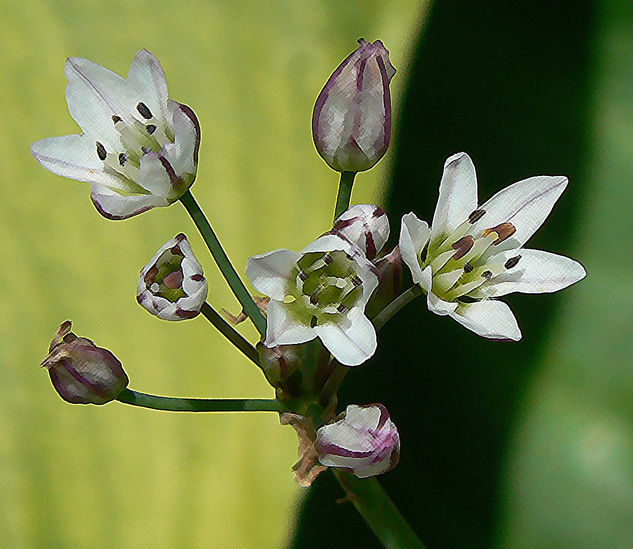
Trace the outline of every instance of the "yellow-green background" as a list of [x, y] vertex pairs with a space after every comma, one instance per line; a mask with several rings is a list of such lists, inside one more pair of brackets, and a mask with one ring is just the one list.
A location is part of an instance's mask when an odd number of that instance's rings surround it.
[[[136, 50], [147, 47], [160, 59], [168, 79], [170, 96], [194, 108], [202, 128], [199, 173], [193, 190], [240, 272], [250, 255], [281, 247], [299, 249], [330, 227], [337, 179], [314, 151], [310, 129], [311, 109], [318, 92], [333, 69], [354, 48], [356, 38], [383, 39], [399, 72], [394, 82], [394, 103], [399, 104], [411, 47], [421, 24], [421, 4], [413, 0], [354, 2], [319, 1], [163, 2], [0, 1], [0, 166], [0, 230], [4, 257], [0, 286], [0, 546], [13, 547], [278, 547], [286, 540], [299, 494], [290, 470], [296, 456], [296, 437], [289, 427], [280, 428], [276, 414], [172, 414], [142, 410], [115, 403], [100, 407], [66, 405], [52, 390], [46, 372], [38, 366], [59, 323], [71, 318], [76, 332], [115, 352], [130, 376], [132, 388], [162, 394], [221, 397], [271, 397], [271, 391], [258, 370], [213, 331], [203, 318], [179, 323], [160, 322], [134, 302], [138, 271], [164, 242], [183, 230], [189, 237], [210, 281], [209, 302], [236, 312], [237, 305], [214, 266], [186, 213], [178, 204], [118, 223], [102, 219], [90, 204], [88, 185], [49, 174], [30, 157], [29, 144], [40, 138], [78, 132], [65, 106], [63, 64], [67, 56], [84, 56], [125, 76]], [[380, 200], [389, 160], [358, 179], [357, 202]], [[244, 324], [244, 333], [254, 338], [254, 330]]]

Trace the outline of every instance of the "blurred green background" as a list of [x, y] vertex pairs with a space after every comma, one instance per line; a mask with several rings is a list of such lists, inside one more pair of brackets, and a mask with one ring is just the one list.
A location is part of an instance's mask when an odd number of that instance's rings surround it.
[[[189, 236], [210, 281], [210, 303], [236, 311], [237, 306], [179, 204], [121, 222], [105, 221], [90, 204], [87, 184], [58, 178], [36, 165], [27, 148], [36, 139], [78, 131], [65, 106], [63, 62], [68, 55], [83, 55], [125, 76], [134, 53], [145, 46], [158, 56], [165, 69], [172, 97], [193, 107], [202, 125], [199, 176], [193, 190], [240, 272], [249, 255], [281, 247], [299, 249], [329, 227], [337, 179], [314, 152], [310, 132], [311, 107], [326, 78], [361, 36], [385, 41], [398, 72], [392, 84], [396, 122], [392, 150], [376, 168], [359, 176], [352, 201], [387, 203], [395, 235], [400, 214], [412, 210], [425, 218], [432, 216], [443, 159], [461, 149], [471, 153], [479, 174], [481, 199], [513, 181], [539, 173], [570, 175], [571, 183], [553, 214], [529, 245], [572, 256], [586, 264], [589, 278], [559, 295], [508, 297], [525, 334], [518, 345], [484, 341], [415, 302], [383, 331], [377, 358], [347, 377], [341, 403], [384, 401], [401, 430], [403, 448], [400, 466], [381, 481], [430, 548], [633, 548], [633, 240], [629, 226], [633, 210], [633, 6], [629, 0], [529, 2], [438, 0], [433, 7], [417, 1], [192, 1], [184, 7], [173, 2], [5, 1], [0, 3], [0, 88], [3, 122], [0, 128], [0, 228], [7, 260], [0, 274], [0, 365], [4, 374], [0, 403], [0, 541], [6, 547], [372, 547], [377, 544], [350, 505], [335, 505], [341, 489], [324, 474], [307, 494], [295, 486], [290, 469], [295, 460], [296, 436], [272, 414], [171, 414], [135, 409], [115, 402], [103, 407], [70, 406], [61, 401], [38, 366], [59, 323], [69, 317], [78, 333], [115, 352], [131, 377], [131, 388], [163, 394], [228, 397], [270, 397], [271, 391], [258, 371], [200, 319], [174, 324], [151, 318], [134, 300], [137, 273], [159, 246], [182, 230]], [[243, 333], [254, 339], [254, 330], [244, 324]]]

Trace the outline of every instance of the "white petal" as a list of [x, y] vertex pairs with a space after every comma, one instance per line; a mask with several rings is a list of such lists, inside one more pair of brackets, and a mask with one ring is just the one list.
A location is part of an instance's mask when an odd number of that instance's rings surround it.
[[422, 271], [419, 260], [421, 251], [427, 243], [430, 235], [430, 230], [427, 223], [417, 218], [413, 212], [403, 215], [401, 222], [401, 228], [399, 242], [399, 247], [401, 252], [402, 258], [411, 271], [414, 282], [419, 284], [423, 279]]
[[556, 202], [566, 187], [568, 182], [567, 178], [563, 176], [536, 176], [515, 183], [498, 192], [479, 208], [486, 212], [473, 228], [474, 231], [490, 228], [504, 222], [511, 222], [517, 230], [508, 241], [501, 244], [497, 251], [511, 247], [516, 248], [524, 244], [542, 224], [548, 216]]
[[580, 280], [586, 276], [585, 270], [581, 264], [570, 258], [545, 251], [528, 249], [506, 251], [491, 257], [488, 262], [503, 264], [508, 260], [519, 255], [521, 256], [517, 266], [485, 283], [469, 295], [476, 298], [502, 296], [514, 292], [527, 293], [531, 294], [556, 292]]
[[355, 255], [354, 247], [348, 242], [338, 236], [330, 234], [319, 237], [319, 238], [304, 248], [301, 253], [303, 254], [313, 252], [323, 252], [339, 250], [344, 251], [351, 255]]
[[300, 344], [311, 340], [315, 338], [316, 334], [313, 329], [294, 320], [289, 310], [287, 305], [280, 301], [272, 300], [268, 303], [267, 314], [267, 331], [264, 343], [267, 347], [272, 347], [280, 345]]
[[113, 72], [84, 58], [71, 57], [67, 60], [65, 68], [68, 84], [66, 90], [66, 97], [70, 113], [85, 133], [99, 138], [107, 148], [112, 148], [120, 150], [120, 141], [112, 119], [113, 115], [124, 117], [130, 114], [135, 104], [135, 98], [131, 89], [126, 80]]
[[164, 155], [169, 161], [177, 175], [182, 177], [186, 174], [195, 175], [197, 166], [197, 158], [200, 139], [200, 129], [196, 118], [190, 108], [175, 102], [171, 101], [173, 108], [172, 120], [170, 122], [174, 128], [175, 141], [164, 146]]
[[169, 201], [170, 203], [177, 198], [174, 194], [174, 189], [169, 172], [170, 168], [164, 164], [159, 153], [155, 152], [150, 152], [142, 156], [140, 160], [140, 170], [137, 182], [139, 185], [153, 195], [160, 197]]
[[60, 176], [92, 183], [98, 183], [119, 188], [122, 182], [117, 176], [109, 174], [103, 171], [103, 163], [97, 156], [95, 140], [84, 135], [73, 134], [65, 136], [46, 138], [31, 144], [31, 152], [34, 157], [43, 167]]
[[477, 209], [477, 181], [475, 168], [469, 155], [462, 152], [449, 157], [445, 163], [439, 191], [439, 196], [432, 223], [432, 235], [429, 247], [433, 248], [438, 245], [455, 229], [468, 218], [471, 213]]
[[270, 297], [275, 300], [282, 301], [286, 295], [286, 288], [288, 279], [302, 254], [300, 253], [284, 249], [280, 249], [264, 254], [253, 256], [248, 260], [246, 268], [246, 274], [255, 288], [260, 292]]
[[465, 304], [460, 304], [457, 308], [450, 316], [465, 327], [482, 337], [494, 339], [507, 339], [517, 341], [521, 339], [522, 335], [514, 315], [508, 306], [504, 302], [493, 300], [486, 300], [477, 302]]
[[375, 405], [369, 406], [348, 405], [346, 411], [345, 422], [354, 426], [356, 429], [369, 431], [377, 429], [382, 417], [387, 410]]
[[315, 326], [314, 330], [325, 346], [340, 363], [349, 366], [357, 366], [369, 359], [375, 352], [377, 345], [376, 331], [373, 325], [365, 315], [362, 309], [358, 307], [353, 307], [346, 316], [348, 322], [330, 323]]
[[431, 291], [427, 295], [427, 306], [430, 311], [438, 315], [443, 316], [448, 315], [454, 312], [458, 308], [458, 303], [454, 302], [449, 302], [445, 301], [438, 297]]
[[93, 185], [92, 188], [91, 198], [98, 211], [105, 217], [112, 220], [119, 220], [128, 218], [146, 211], [155, 207], [169, 206], [169, 202], [163, 198], [149, 194], [145, 195], [138, 195], [124, 196], [100, 185]]
[[128, 75], [128, 82], [142, 102], [149, 108], [153, 115], [159, 117], [165, 122], [170, 122], [167, 109], [168, 91], [165, 76], [161, 66], [158, 60], [152, 53], [147, 50], [140, 50], [135, 56], [130, 67]]

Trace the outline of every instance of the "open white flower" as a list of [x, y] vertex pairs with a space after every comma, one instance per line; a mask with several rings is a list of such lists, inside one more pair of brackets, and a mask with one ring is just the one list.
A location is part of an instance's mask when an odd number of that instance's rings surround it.
[[365, 306], [378, 284], [374, 266], [351, 244], [335, 235], [324, 235], [299, 252], [282, 249], [251, 257], [248, 262], [246, 272], [255, 288], [271, 298], [267, 311], [267, 331], [264, 343], [267, 347], [303, 343], [318, 337], [337, 360], [346, 366], [355, 366], [364, 362], [374, 354], [377, 344], [375, 328], [364, 313]]
[[546, 219], [569, 181], [563, 176], [536, 176], [515, 183], [500, 191], [481, 206], [477, 206], [477, 183], [474, 165], [467, 154], [459, 153], [447, 159], [440, 185], [439, 196], [431, 228], [412, 213], [403, 215], [399, 245], [403, 259], [411, 270], [413, 279], [426, 292], [428, 309], [439, 315], [448, 315], [475, 333], [487, 338], [519, 340], [522, 336], [514, 315], [508, 306], [495, 298], [514, 292], [531, 293], [547, 293], [560, 290], [582, 279], [586, 273], [581, 264], [569, 258], [540, 250], [528, 249], [522, 247]]
[[185, 235], [181, 233], [164, 244], [142, 270], [140, 274], [137, 290], [137, 301], [152, 314], [164, 320], [177, 321], [196, 317], [200, 312], [206, 300], [208, 291], [208, 284], [201, 267]]
[[344, 469], [349, 471], [359, 478], [365, 478], [385, 473], [394, 468], [399, 461], [400, 441], [397, 429], [384, 405], [380, 404], [363, 405], [349, 405], [338, 420], [318, 428], [315, 446], [319, 461], [322, 465]]
[[90, 183], [92, 200], [99, 212], [109, 219], [124, 219], [158, 206], [166, 206], [177, 200], [193, 183], [196, 175], [200, 137], [200, 129], [196, 116], [189, 107], [168, 99], [167, 83], [159, 62], [148, 50], [141, 50], [134, 56], [127, 80], [103, 67], [83, 58], [72, 57], [67, 60], [65, 70], [68, 81], [66, 97], [70, 113], [84, 133], [42, 139], [31, 146], [31, 153], [41, 165], [55, 174]]

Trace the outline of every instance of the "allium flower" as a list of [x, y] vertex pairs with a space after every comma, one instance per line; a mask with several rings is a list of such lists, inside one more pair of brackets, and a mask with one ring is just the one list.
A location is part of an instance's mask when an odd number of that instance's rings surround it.
[[346, 411], [338, 421], [325, 425], [318, 429], [315, 445], [320, 463], [326, 466], [346, 469], [360, 479], [381, 474], [393, 469], [399, 461], [400, 443], [398, 431], [387, 410], [381, 403], [363, 406], [353, 405], [347, 406]]
[[360, 38], [358, 48], [343, 61], [330, 77], [318, 97], [314, 108], [312, 122], [313, 138], [318, 152], [331, 168], [340, 172], [357, 172], [367, 170], [376, 164], [386, 152], [389, 145], [391, 133], [391, 105], [389, 84], [396, 71], [390, 62], [388, 52], [380, 40], [370, 43]]
[[49, 347], [49, 354], [41, 365], [47, 368], [54, 387], [60, 396], [68, 402], [86, 404], [104, 404], [116, 398], [128, 385], [129, 380], [117, 358], [108, 350], [98, 347], [89, 339], [76, 336], [71, 330], [71, 321], [65, 321], [59, 328]]
[[531, 293], [547, 293], [560, 290], [582, 279], [586, 273], [581, 264], [569, 258], [540, 250], [522, 248], [546, 219], [568, 183], [564, 176], [536, 176], [518, 182], [500, 191], [481, 206], [477, 206], [477, 183], [475, 169], [469, 155], [460, 152], [446, 160], [431, 229], [411, 212], [403, 216], [399, 244], [403, 259], [411, 270], [413, 279], [426, 292], [428, 309], [439, 315], [448, 315], [477, 334], [487, 338], [519, 340], [522, 336], [513, 313], [507, 305], [495, 298], [514, 292]]
[[324, 235], [300, 252], [283, 249], [252, 257], [248, 261], [246, 272], [255, 288], [271, 298], [267, 311], [267, 331], [264, 343], [267, 347], [303, 343], [318, 337], [337, 360], [347, 366], [359, 365], [372, 356], [377, 346], [375, 329], [364, 313], [365, 307], [378, 282], [373, 265], [352, 245], [335, 235]]
[[380, 207], [372, 205], [354, 205], [338, 217], [335, 221], [331, 233], [337, 235], [351, 243], [364, 253], [368, 259], [373, 260], [382, 249], [388, 239], [390, 231], [389, 222], [386, 213]]
[[87, 59], [72, 57], [67, 60], [65, 70], [68, 81], [66, 97], [70, 113], [84, 133], [43, 139], [31, 145], [31, 153], [41, 165], [55, 174], [90, 183], [92, 201], [100, 213], [110, 219], [124, 219], [158, 206], [166, 206], [177, 200], [193, 183], [196, 175], [200, 137], [200, 129], [196, 116], [189, 107], [168, 99], [167, 85], [163, 71], [157, 59], [148, 50], [141, 50], [134, 57], [127, 80]]
[[185, 235], [180, 234], [164, 244], [140, 273], [137, 295], [137, 301], [152, 314], [161, 319], [175, 321], [197, 317], [200, 312], [202, 306], [205, 302], [208, 291], [208, 285], [201, 266], [197, 260]]

